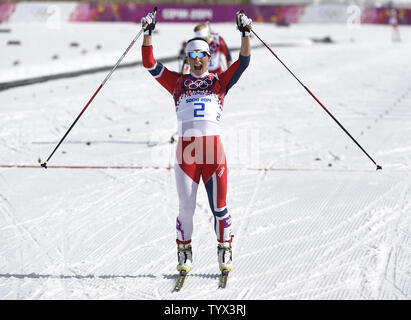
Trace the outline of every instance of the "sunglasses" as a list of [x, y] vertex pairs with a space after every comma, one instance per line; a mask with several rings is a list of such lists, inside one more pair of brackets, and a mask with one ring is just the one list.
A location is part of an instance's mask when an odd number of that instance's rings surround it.
[[207, 54], [207, 52], [203, 51], [199, 52], [188, 52], [188, 56], [193, 59], [197, 58], [196, 57], [200, 58], [200, 59], [205, 57]]

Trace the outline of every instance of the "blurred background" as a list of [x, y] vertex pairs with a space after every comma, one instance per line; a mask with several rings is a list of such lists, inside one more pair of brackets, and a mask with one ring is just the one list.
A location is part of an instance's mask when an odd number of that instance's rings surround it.
[[256, 21], [273, 22], [281, 24], [309, 22], [342, 22], [352, 10], [346, 9], [353, 5], [357, 6], [361, 9], [360, 20], [364, 23], [388, 23], [391, 15], [390, 8], [398, 9], [397, 16], [399, 24], [411, 24], [411, 0], [278, 0], [204, 0], [200, 1], [190, 0], [139, 0], [97, 1], [0, 1], [0, 22], [33, 21], [49, 18], [53, 13], [48, 7], [53, 3], [59, 8], [62, 19], [72, 21], [136, 21], [140, 19], [139, 13], [146, 10], [146, 6], [159, 5], [159, 21], [171, 21], [175, 22], [200, 21], [205, 17], [217, 22], [233, 21], [232, 15], [228, 13], [240, 6]]
[[[225, 0], [205, 0], [201, 1], [189, 0], [150, 0], [106, 1], [0, 1], [0, 29], [1, 55], [0, 66], [2, 72], [0, 76], [0, 89], [9, 87], [3, 83], [69, 71], [108, 66], [113, 63], [129, 43], [134, 23], [139, 23], [143, 16], [158, 6], [157, 22], [160, 22], [155, 32], [170, 31], [177, 24], [186, 24], [183, 30], [169, 33], [176, 44], [174, 50], [169, 49], [165, 52], [158, 52], [161, 58], [176, 58], [183, 42], [193, 36], [192, 29], [196, 24], [208, 21], [214, 26], [214, 31], [219, 32], [225, 28], [225, 24], [234, 23], [236, 11], [243, 9], [253, 22], [283, 28], [271, 29], [272, 33], [266, 36], [267, 41], [288, 44], [298, 41], [346, 41], [351, 42], [362, 39], [361, 27], [373, 25], [385, 26], [386, 39], [396, 42], [405, 41], [407, 37], [408, 27], [401, 33], [400, 28], [411, 24], [411, 0]], [[235, 49], [238, 45], [231, 31], [224, 34], [228, 46]], [[125, 63], [140, 60], [136, 53], [126, 58]], [[331, 27], [339, 26], [341, 32], [331, 33]], [[111, 27], [105, 22], [122, 22], [115, 27]], [[292, 26], [299, 28], [290, 32], [284, 31]], [[369, 31], [365, 37], [369, 39], [374, 33]], [[381, 33], [375, 32], [376, 39], [381, 39]], [[318, 26], [308, 32], [312, 25]], [[85, 21], [94, 23], [84, 25]], [[102, 32], [108, 37], [101, 37]], [[373, 30], [382, 30], [378, 27]]]

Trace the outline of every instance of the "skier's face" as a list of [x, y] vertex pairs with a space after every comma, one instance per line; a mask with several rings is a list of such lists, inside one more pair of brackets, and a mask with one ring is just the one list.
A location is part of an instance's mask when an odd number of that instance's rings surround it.
[[203, 56], [205, 57], [200, 58], [197, 56], [194, 58], [188, 57], [188, 61], [192, 72], [196, 75], [199, 76], [208, 71], [208, 63], [210, 59], [211, 58], [207, 55]]

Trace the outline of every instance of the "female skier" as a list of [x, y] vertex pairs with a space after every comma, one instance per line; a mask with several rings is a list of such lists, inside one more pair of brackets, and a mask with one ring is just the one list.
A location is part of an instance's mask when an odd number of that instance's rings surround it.
[[209, 73], [207, 67], [210, 57], [210, 49], [207, 41], [202, 38], [194, 38], [187, 41], [186, 52], [191, 71], [188, 75], [170, 71], [154, 58], [151, 34], [155, 27], [156, 22], [154, 13], [150, 13], [141, 20], [144, 30], [144, 36], [142, 48], [142, 55], [143, 65], [158, 82], [173, 96], [178, 123], [179, 131], [175, 169], [175, 175], [179, 200], [179, 211], [176, 223], [178, 261], [177, 270], [188, 273], [192, 266], [192, 251], [191, 244], [193, 229], [193, 217], [196, 205], [196, 195], [201, 176], [205, 185], [211, 209], [215, 219], [215, 231], [218, 243], [217, 250], [220, 270], [232, 270], [232, 248], [231, 243], [233, 238], [231, 220], [226, 204], [227, 180], [227, 172], [226, 159], [220, 139], [222, 114], [225, 95], [238, 80], [250, 62], [250, 51], [249, 28], [252, 20], [241, 13], [237, 13], [237, 27], [242, 35], [239, 59], [235, 62], [224, 72], [219, 75]]

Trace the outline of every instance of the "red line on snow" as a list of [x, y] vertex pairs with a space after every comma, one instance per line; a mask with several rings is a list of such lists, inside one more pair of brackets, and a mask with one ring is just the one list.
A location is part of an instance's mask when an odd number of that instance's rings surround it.
[[[169, 170], [174, 168], [170, 167], [166, 167], [150, 166], [79, 166], [81, 165], [76, 166], [70, 165], [72, 166], [66, 165], [47, 165], [47, 169], [102, 169], [164, 169]], [[0, 165], [0, 168], [17, 168], [38, 169], [42, 169], [44, 168], [39, 165]]]
[[[48, 165], [46, 169], [113, 169], [146, 170], [173, 170], [175, 167], [157, 166], [103, 166], [81, 165]], [[228, 169], [251, 171], [300, 171], [312, 172], [316, 171], [329, 172], [373, 172], [376, 170], [365, 170], [345, 169], [341, 169], [309, 168], [265, 168], [233, 167]], [[44, 169], [39, 165], [0, 165], [0, 168], [32, 169]]]

